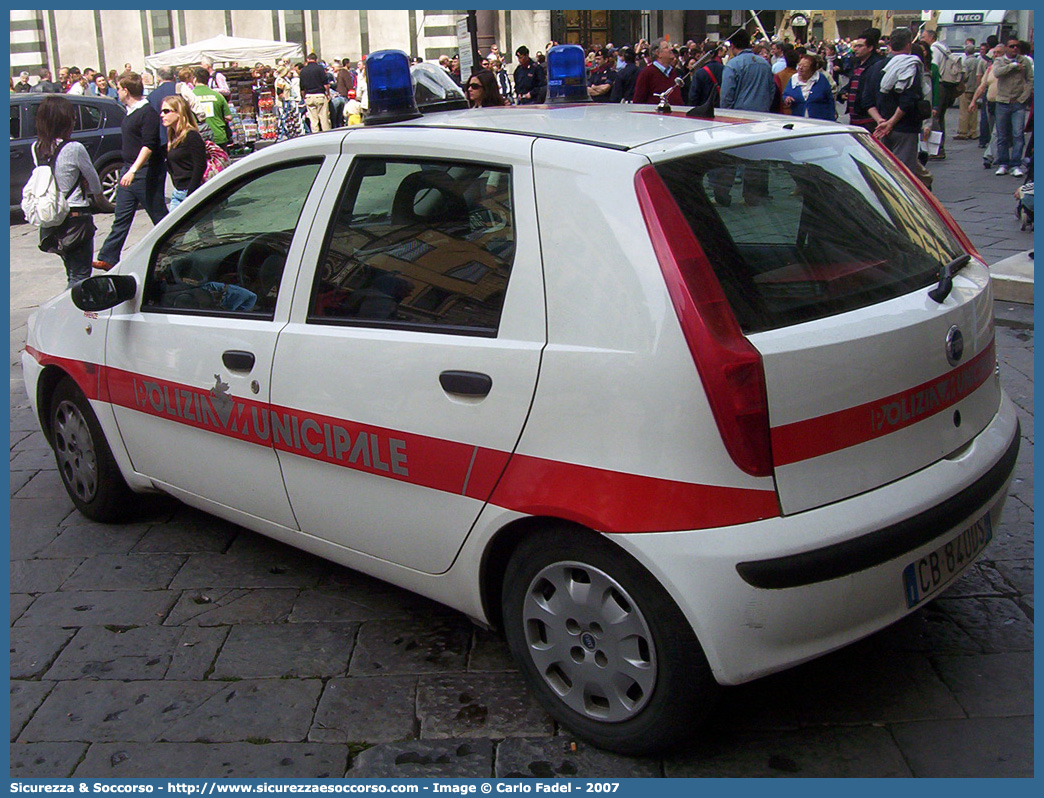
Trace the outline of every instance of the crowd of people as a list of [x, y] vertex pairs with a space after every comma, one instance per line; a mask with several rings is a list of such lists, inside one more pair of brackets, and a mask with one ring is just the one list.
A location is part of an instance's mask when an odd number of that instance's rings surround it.
[[[115, 69], [111, 69], [106, 73], [97, 71], [92, 68], [81, 70], [75, 66], [59, 68], [57, 80], [52, 80], [52, 72], [45, 67], [38, 72], [38, 79], [35, 83], [31, 82], [29, 71], [21, 71], [17, 82], [11, 77], [11, 93], [49, 93], [108, 97], [117, 99], [116, 83], [121, 75], [131, 72], [131, 65], [127, 62], [122, 73], [118, 73]], [[151, 75], [147, 75], [148, 84], [147, 88], [151, 88], [153, 81]]]
[[[709, 116], [716, 107], [848, 122], [865, 128], [930, 188], [929, 160], [946, 158], [946, 111], [956, 104], [960, 110], [955, 139], [977, 139], [986, 169], [1032, 181], [1033, 63], [1030, 44], [1015, 38], [966, 41], [963, 52], [953, 53], [927, 28], [917, 36], [904, 27], [886, 36], [870, 27], [856, 37], [827, 42], [753, 39], [741, 28], [725, 42], [709, 41], [675, 46], [668, 40], [593, 47], [586, 55], [587, 93], [594, 103], [687, 104]], [[169, 211], [163, 190], [168, 174], [174, 186], [169, 207], [176, 207], [227, 161], [233, 111], [228, 81], [208, 58], [196, 66], [138, 74], [128, 62], [121, 73], [62, 66], [56, 80], [43, 68], [34, 84], [26, 71], [11, 80], [11, 91], [48, 93], [38, 112], [35, 154], [41, 163], [53, 162], [61, 191], [69, 193], [71, 246], [60, 248], [70, 285], [89, 276], [91, 267], [108, 270], [117, 262], [136, 210], [142, 206], [155, 224]], [[365, 59], [321, 61], [314, 51], [301, 63], [255, 64], [253, 70], [255, 112], [272, 95], [279, 120], [279, 140], [362, 122], [368, 110]], [[83, 253], [93, 249], [93, 223], [89, 223], [89, 195], [100, 192], [98, 177], [82, 146], [70, 140], [74, 112], [60, 94], [114, 97], [128, 109], [123, 124], [123, 162], [112, 229], [94, 261]], [[556, 42], [550, 42], [532, 58], [526, 45], [516, 48], [514, 69], [495, 44], [483, 51], [470, 75], [462, 77], [459, 57], [443, 55], [437, 64], [461, 88], [471, 107], [544, 104], [548, 88], [546, 53]]]
[[[996, 168], [995, 174], [1025, 177], [1033, 170], [1033, 62], [1030, 44], [1011, 36], [1001, 43], [994, 35], [980, 43], [968, 38], [961, 52], [951, 52], [929, 27], [917, 33], [902, 27], [885, 36], [870, 27], [857, 36], [828, 41], [791, 42], [788, 38], [755, 40], [743, 29], [724, 41], [687, 42], [679, 47], [665, 39], [653, 44], [643, 39], [631, 46], [597, 45], [586, 53], [587, 93], [593, 102], [660, 103], [661, 99], [696, 108], [720, 107], [849, 122], [866, 128], [930, 188], [932, 178], [926, 162], [946, 158], [946, 111], [957, 105], [960, 110], [955, 139], [978, 139], [986, 168]], [[511, 74], [496, 44], [480, 56], [479, 68], [463, 83], [458, 59], [443, 55], [440, 64], [467, 91], [471, 106], [531, 104], [547, 100], [546, 54], [539, 50], [533, 60], [526, 45], [516, 49], [516, 66]]]
[[961, 52], [951, 52], [928, 27], [917, 34], [903, 27], [886, 36], [870, 27], [857, 36], [828, 41], [791, 42], [788, 38], [755, 40], [743, 29], [724, 41], [687, 42], [679, 47], [664, 39], [653, 46], [643, 39], [632, 47], [597, 46], [587, 53], [588, 93], [595, 102], [659, 103], [661, 98], [695, 107], [737, 109], [849, 122], [867, 129], [930, 187], [932, 178], [926, 162], [946, 158], [946, 111], [957, 105], [960, 110], [955, 139], [978, 139], [986, 168], [996, 168], [995, 174], [1025, 177], [1031, 174], [1033, 157], [1033, 46], [1012, 36], [1000, 42], [995, 35], [982, 42], [967, 39]]

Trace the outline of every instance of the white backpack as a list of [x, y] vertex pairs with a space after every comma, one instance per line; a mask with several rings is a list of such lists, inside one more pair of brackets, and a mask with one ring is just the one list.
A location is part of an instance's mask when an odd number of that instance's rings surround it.
[[945, 46], [938, 42], [932, 44], [933, 49], [938, 48], [937, 51], [942, 55], [942, 60], [939, 68], [940, 76], [939, 75], [940, 82], [958, 84], [963, 78], [963, 68], [961, 60], [959, 56], [953, 53]]
[[35, 144], [31, 149], [35, 167], [23, 189], [21, 207], [27, 222], [35, 226], [52, 227], [62, 224], [70, 211], [68, 198], [75, 186], [66, 195], [59, 191], [54, 166], [61, 150], [68, 141], [63, 141], [51, 158], [49, 163], [39, 164]]

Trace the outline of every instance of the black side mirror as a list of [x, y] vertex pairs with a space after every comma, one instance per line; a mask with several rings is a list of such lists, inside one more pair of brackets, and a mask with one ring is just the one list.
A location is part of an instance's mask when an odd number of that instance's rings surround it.
[[100, 311], [109, 309], [133, 298], [137, 290], [137, 283], [134, 277], [129, 275], [104, 275], [89, 278], [73, 286], [71, 290], [71, 297], [74, 304], [77, 308], [87, 311]]

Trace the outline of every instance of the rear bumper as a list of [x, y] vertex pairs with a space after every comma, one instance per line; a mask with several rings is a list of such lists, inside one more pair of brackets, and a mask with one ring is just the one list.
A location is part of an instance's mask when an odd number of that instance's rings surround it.
[[979, 511], [1010, 480], [1020, 447], [1020, 426], [1017, 421], [1015, 436], [1001, 459], [972, 485], [930, 509], [864, 536], [810, 551], [771, 559], [738, 563], [736, 568], [743, 580], [754, 587], [773, 589], [793, 588], [847, 576], [882, 564], [896, 557], [908, 554], [937, 538], [941, 529], [951, 529]]
[[908, 613], [902, 570], [988, 513], [997, 528], [1019, 448], [1019, 425], [1012, 402], [1003, 394], [1000, 407], [992, 422], [958, 453], [903, 479], [861, 495], [795, 515], [721, 529], [611, 536], [663, 583], [697, 632], [718, 681], [726, 685], [741, 683], [822, 655], [881, 629]]

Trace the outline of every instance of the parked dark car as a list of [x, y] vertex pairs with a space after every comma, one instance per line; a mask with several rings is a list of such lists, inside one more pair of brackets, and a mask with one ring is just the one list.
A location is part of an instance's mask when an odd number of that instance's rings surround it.
[[[121, 162], [122, 139], [120, 126], [125, 114], [123, 107], [115, 100], [101, 97], [65, 95], [77, 110], [73, 138], [84, 145], [98, 172], [103, 188], [104, 201], [97, 208], [104, 212], [113, 212]], [[34, 167], [31, 148], [36, 139], [35, 118], [39, 103], [47, 94], [12, 94], [10, 98], [11, 124], [10, 156], [11, 172], [11, 207], [20, 206], [22, 190]]]

